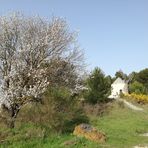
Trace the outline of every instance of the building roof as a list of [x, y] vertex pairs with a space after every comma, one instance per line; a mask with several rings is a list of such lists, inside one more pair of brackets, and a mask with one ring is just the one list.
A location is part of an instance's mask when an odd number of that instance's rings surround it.
[[126, 82], [120, 78], [119, 77], [112, 83], [115, 84], [125, 84]]

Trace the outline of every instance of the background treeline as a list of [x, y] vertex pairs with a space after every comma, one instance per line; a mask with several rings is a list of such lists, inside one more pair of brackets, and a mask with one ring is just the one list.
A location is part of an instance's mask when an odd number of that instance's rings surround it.
[[127, 81], [127, 82], [129, 85], [129, 93], [144, 94], [148, 94], [148, 68], [144, 69], [138, 72], [133, 72], [128, 75], [122, 72], [121, 70], [116, 72], [115, 76], [117, 77], [115, 78], [119, 77], [126, 81]]

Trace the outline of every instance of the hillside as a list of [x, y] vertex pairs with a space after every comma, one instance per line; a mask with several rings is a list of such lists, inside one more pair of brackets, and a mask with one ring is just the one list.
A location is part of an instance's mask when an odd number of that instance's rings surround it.
[[145, 108], [144, 109], [144, 112], [133, 111], [133, 110], [127, 108], [122, 104], [116, 102], [112, 102], [108, 110], [103, 116], [89, 115], [90, 123], [99, 130], [104, 132], [105, 133], [107, 137], [107, 141], [105, 143], [99, 144], [89, 141], [83, 138], [78, 138], [74, 136], [71, 134], [53, 134], [53, 132], [45, 136], [45, 128], [30, 124], [26, 124], [19, 126], [14, 130], [6, 130], [2, 129], [2, 126], [0, 129], [0, 133], [1, 147], [20, 148], [32, 147], [41, 148], [39, 147], [48, 148], [83, 148], [96, 148], [100, 147], [105, 148], [103, 147], [114, 148], [132, 148], [133, 146], [140, 145], [144, 145], [148, 144], [148, 137], [146, 137], [140, 136], [140, 134], [148, 132], [148, 110], [146, 105], [141, 107]]

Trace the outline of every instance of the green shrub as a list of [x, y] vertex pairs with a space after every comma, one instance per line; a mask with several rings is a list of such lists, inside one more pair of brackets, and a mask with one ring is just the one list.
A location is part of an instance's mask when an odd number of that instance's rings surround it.
[[110, 90], [111, 80], [110, 81], [109, 77], [105, 77], [104, 73], [99, 68], [95, 68], [94, 70], [87, 80], [87, 85], [88, 89], [85, 93], [84, 96], [86, 101], [90, 103], [95, 104], [99, 102], [105, 102], [107, 97], [109, 94]]
[[137, 81], [135, 81], [129, 85], [129, 89], [130, 93], [142, 94], [146, 94], [147, 92], [145, 86], [141, 83]]
[[77, 99], [72, 97], [71, 94], [68, 89], [67, 89], [63, 87], [59, 87], [55, 88], [49, 88], [48, 90], [44, 96], [42, 104], [33, 104], [22, 112], [20, 113], [21, 121], [24, 122], [32, 122], [38, 125], [43, 125], [41, 126], [47, 127], [51, 130], [59, 132], [71, 132], [74, 128], [74, 126], [80, 123], [87, 122], [88, 122], [88, 118], [85, 115], [83, 111], [80, 107], [78, 103]]

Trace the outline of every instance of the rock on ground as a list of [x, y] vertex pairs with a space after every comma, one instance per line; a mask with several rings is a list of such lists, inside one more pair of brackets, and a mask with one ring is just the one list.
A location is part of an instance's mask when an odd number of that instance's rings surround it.
[[79, 137], [84, 137], [89, 140], [96, 142], [100, 142], [98, 143], [102, 142], [105, 142], [106, 141], [106, 137], [105, 134], [100, 132], [96, 129], [90, 125], [88, 124], [83, 124], [85, 123], [81, 124], [75, 127], [73, 134]]

